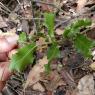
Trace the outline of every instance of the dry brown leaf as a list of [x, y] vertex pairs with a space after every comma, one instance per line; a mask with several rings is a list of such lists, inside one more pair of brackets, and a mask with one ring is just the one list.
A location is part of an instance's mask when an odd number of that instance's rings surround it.
[[37, 46], [40, 46], [46, 44], [45, 38], [41, 37], [40, 37], [38, 41], [36, 41]]
[[[43, 11], [47, 11], [52, 12], [53, 11], [53, 7], [49, 5], [45, 4], [40, 4], [40, 6], [41, 6]], [[45, 0], [45, 2], [53, 4], [53, 0]]]
[[86, 5], [87, 0], [78, 0], [77, 3], [78, 4], [77, 7], [77, 11], [78, 13], [82, 13], [84, 9], [85, 3]]
[[17, 20], [18, 16], [16, 13], [12, 12], [9, 14], [9, 20], [14, 21], [16, 23], [18, 22], [18, 18]]
[[[48, 91], [52, 91], [56, 89], [58, 87], [64, 85], [66, 85], [66, 83], [62, 80], [60, 75], [59, 75], [57, 71], [50, 71], [52, 72], [48, 75], [44, 75], [43, 79], [40, 80], [43, 81], [45, 86]], [[46, 81], [47, 79], [47, 83]]]
[[71, 74], [65, 70], [62, 70], [61, 73], [62, 77], [69, 86], [75, 87], [76, 86], [73, 76], [71, 76]]
[[36, 48], [40, 51], [43, 51], [41, 50], [47, 47], [47, 42], [46, 44], [45, 38], [41, 37], [40, 37], [38, 41], [36, 41], [36, 45], [39, 47]]
[[25, 9], [25, 17], [30, 20], [31, 20], [32, 16], [33, 18], [32, 13], [32, 9], [29, 5], [29, 8], [28, 5]]
[[63, 34], [63, 30], [59, 29], [56, 29], [55, 33], [58, 35], [62, 35]]
[[7, 31], [7, 35], [8, 33], [11, 34], [11, 35], [16, 33], [16, 28], [13, 28]]
[[95, 70], [95, 62], [93, 62], [92, 64], [91, 62], [90, 68], [93, 70]]
[[[16, 34], [16, 28], [11, 28], [13, 29], [8, 29], [7, 32], [3, 33], [5, 32], [0, 31], [0, 37], [3, 36], [1, 37], [6, 36], [15, 36]], [[18, 36], [18, 35], [17, 34], [17, 36]]]
[[45, 91], [45, 89], [38, 81], [37, 83], [33, 85], [33, 90], [37, 90], [43, 92]]
[[67, 90], [66, 93], [66, 95], [77, 95], [76, 92], [76, 90], [71, 91], [73, 90]]
[[22, 30], [28, 34], [29, 34], [29, 25], [27, 20], [22, 20]]
[[45, 69], [44, 65], [47, 64], [48, 64], [48, 60], [46, 56], [45, 57], [44, 56], [42, 60], [41, 58], [38, 62], [37, 64], [36, 62], [36, 64], [31, 70], [29, 73], [29, 74], [27, 78], [26, 85], [25, 83], [25, 88], [27, 88], [27, 87], [32, 85], [39, 81], [41, 77], [40, 76], [41, 73], [45, 71]]
[[93, 60], [95, 60], [95, 50], [93, 50], [92, 53]]
[[77, 95], [95, 95], [94, 81], [93, 75], [87, 75], [82, 78], [80, 80], [77, 87]]

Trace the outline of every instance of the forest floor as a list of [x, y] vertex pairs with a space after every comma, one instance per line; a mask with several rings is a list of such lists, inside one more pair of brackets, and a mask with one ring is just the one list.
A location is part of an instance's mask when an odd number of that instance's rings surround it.
[[[95, 39], [95, 0], [0, 0], [0, 91], [1, 91], [0, 95], [95, 95], [95, 58], [95, 50], [93, 45], [92, 47], [92, 43]], [[91, 23], [87, 20], [90, 19]], [[64, 35], [67, 37], [65, 39]], [[67, 28], [67, 33], [66, 31]]]

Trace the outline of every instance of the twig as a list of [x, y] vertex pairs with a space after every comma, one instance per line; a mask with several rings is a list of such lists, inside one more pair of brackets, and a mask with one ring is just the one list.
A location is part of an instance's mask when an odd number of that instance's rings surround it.
[[40, 1], [38, 0], [33, 0], [33, 2], [44, 4], [52, 6], [63, 12], [65, 12], [63, 10], [52, 3]]
[[56, 25], [54, 29], [55, 29], [61, 25], [71, 20], [71, 18], [64, 21], [61, 21]]
[[19, 94], [19, 92], [14, 89], [10, 84], [6, 84], [6, 86], [7, 86], [11, 89], [16, 93]]
[[[38, 18], [34, 17], [30, 18], [26, 18], [19, 15], [18, 14], [18, 18], [21, 19], [28, 19], [35, 20], [39, 20], [44, 21], [44, 18]], [[56, 22], [64, 23], [67, 22], [72, 18], [66, 20], [60, 19], [55, 19], [55, 23]]]
[[19, 0], [17, 0], [18, 3], [21, 7], [21, 4]]
[[[0, 9], [0, 11], [4, 12], [5, 14], [9, 15], [9, 13], [3, 9]], [[1, 4], [0, 6], [1, 8]]]
[[17, 0], [18, 3], [21, 9], [24, 11], [23, 5], [21, 4], [19, 0]]
[[7, 11], [11, 13], [11, 12], [4, 4], [0, 2], [1, 8], [3, 8]]
[[[33, 18], [35, 17], [34, 11], [33, 8], [34, 10], [33, 5], [33, 0], [31, 0], [32, 14]], [[34, 26], [34, 30], [37, 35], [37, 26], [35, 20], [33, 19]]]

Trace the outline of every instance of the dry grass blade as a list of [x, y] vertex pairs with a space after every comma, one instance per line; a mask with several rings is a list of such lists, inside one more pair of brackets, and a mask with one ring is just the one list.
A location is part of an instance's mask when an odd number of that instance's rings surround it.
[[9, 8], [7, 8], [1, 1], [0, 4], [1, 8], [5, 9], [6, 11], [11, 13], [11, 9], [10, 11]]

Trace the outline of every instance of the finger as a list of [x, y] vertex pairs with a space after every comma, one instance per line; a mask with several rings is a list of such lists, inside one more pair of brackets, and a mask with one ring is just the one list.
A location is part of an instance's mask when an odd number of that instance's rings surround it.
[[7, 54], [5, 53], [0, 53], [0, 62], [1, 62], [7, 61], [8, 57], [7, 59]]
[[14, 48], [16, 45], [17, 47], [17, 43], [18, 37], [15, 33], [15, 35], [11, 35], [0, 37], [0, 53], [8, 52]]

